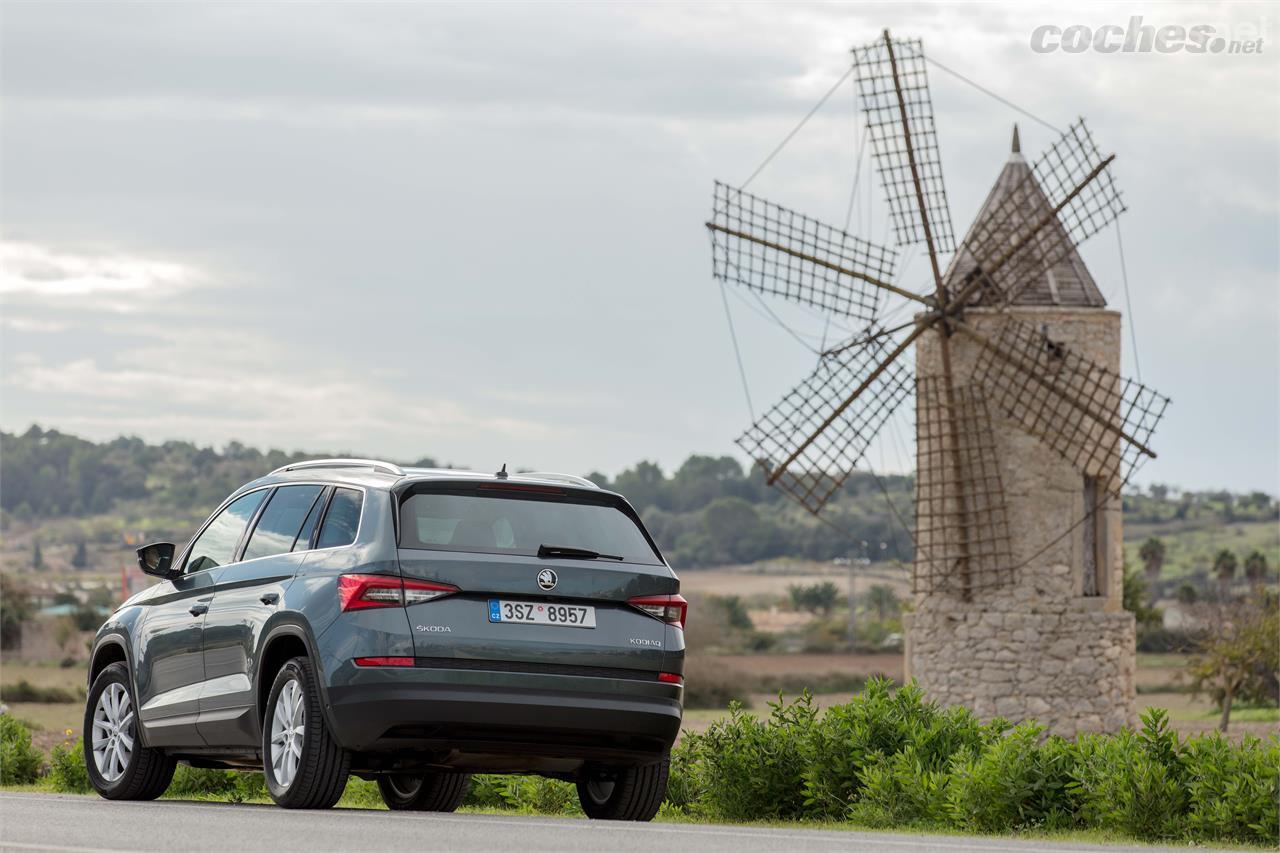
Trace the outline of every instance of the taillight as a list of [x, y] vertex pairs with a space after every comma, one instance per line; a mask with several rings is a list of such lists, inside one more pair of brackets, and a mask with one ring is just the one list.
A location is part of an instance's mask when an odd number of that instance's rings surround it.
[[660, 682], [674, 684], [680, 684], [683, 682], [683, 678], [680, 674], [665, 672], [660, 672], [658, 675], [658, 681]]
[[351, 574], [338, 577], [338, 589], [341, 610], [346, 611], [383, 607], [397, 607], [421, 603], [458, 592], [458, 588], [451, 585], [412, 580], [403, 580], [397, 576]]
[[683, 629], [686, 620], [688, 603], [679, 593], [671, 595], [639, 596], [628, 599], [628, 604], [648, 614]]
[[427, 602], [459, 591], [458, 587], [447, 584], [405, 579], [403, 582], [405, 603], [406, 606]]

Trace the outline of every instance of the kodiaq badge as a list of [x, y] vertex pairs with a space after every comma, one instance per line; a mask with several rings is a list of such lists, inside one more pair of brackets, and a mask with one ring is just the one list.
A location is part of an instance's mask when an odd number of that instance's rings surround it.
[[544, 569], [538, 573], [537, 579], [539, 586], [544, 590], [551, 590], [555, 588], [558, 579], [556, 573], [549, 569]]

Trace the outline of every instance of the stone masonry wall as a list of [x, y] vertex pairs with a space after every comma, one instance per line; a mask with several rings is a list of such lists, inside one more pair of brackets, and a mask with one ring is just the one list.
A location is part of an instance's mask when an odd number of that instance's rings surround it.
[[[947, 593], [918, 594], [907, 624], [907, 672], [941, 703], [967, 705], [982, 717], [1002, 716], [1015, 721], [1034, 717], [1065, 736], [1081, 731], [1112, 731], [1134, 721], [1135, 624], [1122, 605], [1122, 546], [1119, 502], [1112, 500], [1099, 519], [1086, 520], [1082, 473], [1013, 423], [993, 411], [995, 439], [1008, 506], [1015, 564], [1021, 566], [1010, 586], [975, 592], [971, 602]], [[1035, 308], [1015, 308], [1009, 313], [1024, 322], [1047, 327], [1050, 338], [1118, 372], [1121, 327], [1118, 313], [1102, 309]], [[1105, 555], [1097, 596], [1084, 596], [1084, 524], [1094, 524]], [[967, 381], [980, 349], [976, 343], [958, 333], [951, 338], [953, 371], [959, 384]], [[917, 342], [917, 372], [922, 376], [941, 374], [937, 335], [930, 332]], [[965, 315], [974, 328], [991, 332], [1001, 317], [976, 308]]]

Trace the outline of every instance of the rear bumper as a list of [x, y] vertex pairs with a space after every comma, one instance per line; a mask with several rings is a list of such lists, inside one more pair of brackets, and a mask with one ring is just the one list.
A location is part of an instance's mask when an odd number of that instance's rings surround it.
[[574, 761], [643, 760], [668, 751], [678, 734], [682, 715], [683, 687], [656, 681], [656, 673], [627, 678], [431, 667], [357, 667], [348, 661], [337, 668], [328, 690], [328, 703], [335, 736], [344, 747], [355, 752], [429, 751], [435, 754], [434, 762], [463, 767], [502, 766], [502, 756], [522, 756], [511, 767], [523, 766], [537, 759]]

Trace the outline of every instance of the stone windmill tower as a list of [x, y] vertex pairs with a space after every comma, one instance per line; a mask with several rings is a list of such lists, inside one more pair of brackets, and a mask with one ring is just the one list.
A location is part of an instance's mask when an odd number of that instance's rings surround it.
[[[948, 570], [935, 556], [957, 552], [946, 519], [961, 495], [934, 458], [945, 449], [946, 438], [936, 398], [917, 395], [917, 594], [915, 611], [908, 616], [907, 672], [944, 704], [965, 704], [984, 717], [1037, 718], [1056, 732], [1070, 734], [1080, 730], [1113, 730], [1134, 721], [1135, 622], [1122, 605], [1121, 511], [1113, 479], [1121, 469], [1121, 442], [1104, 440], [1083, 468], [1050, 450], [1035, 430], [1062, 430], [1051, 418], [1071, 419], [1072, 412], [1047, 412], [1046, 422], [1028, 426], [1025, 419], [990, 414], [989, 458], [981, 462], [1002, 486], [1008, 530], [979, 531], [970, 537], [994, 547], [1007, 540], [1011, 564], [1020, 568], [1008, 583], [967, 598], [946, 585], [929, 582]], [[1006, 306], [992, 308], [981, 298], [966, 310], [966, 322], [996, 338], [1010, 318], [1041, 335], [1047, 346], [1068, 349], [1118, 377], [1120, 365], [1121, 319], [1107, 304], [1074, 246], [1054, 263], [1041, 269]], [[967, 247], [970, 239], [1009, 239], [1051, 208], [1020, 148], [1016, 125], [1010, 155], [945, 276], [949, 284], [959, 282], [977, 264]], [[951, 372], [963, 386], [978, 380], [984, 350], [961, 335], [950, 344]], [[944, 374], [938, 336], [923, 336], [916, 344], [917, 384], [923, 388], [942, 383]], [[1009, 395], [1027, 392], [1029, 400], [1008, 399], [993, 408], [1036, 405], [1034, 387], [1006, 388]], [[999, 210], [1017, 211], [1015, 216], [999, 219]]]
[[[953, 236], [921, 43], [894, 39], [885, 31], [881, 39], [854, 51], [852, 73], [898, 245], [923, 244], [933, 277], [931, 291], [920, 294], [893, 283], [897, 252], [717, 182], [711, 221], [714, 276], [724, 282], [806, 306], [863, 328], [847, 342], [824, 351], [814, 372], [758, 418], [738, 441], [774, 485], [817, 515], [841, 488], [887, 421], [914, 393], [917, 427], [914, 587], [917, 599], [908, 638], [908, 669], [935, 698], [968, 705], [984, 716], [1037, 717], [1059, 732], [1118, 727], [1132, 716], [1134, 620], [1121, 609], [1119, 492], [1144, 457], [1155, 457], [1148, 443], [1168, 399], [1119, 374], [1120, 316], [1110, 311], [1075, 248], [1125, 210], [1108, 169], [1115, 155], [1103, 156], [1080, 119], [1032, 164], [1022, 157], [1016, 131], [1010, 159], [957, 251]], [[882, 302], [895, 299], [917, 304], [910, 321], [892, 326], [881, 314]], [[915, 352], [914, 375], [904, 356]]]

